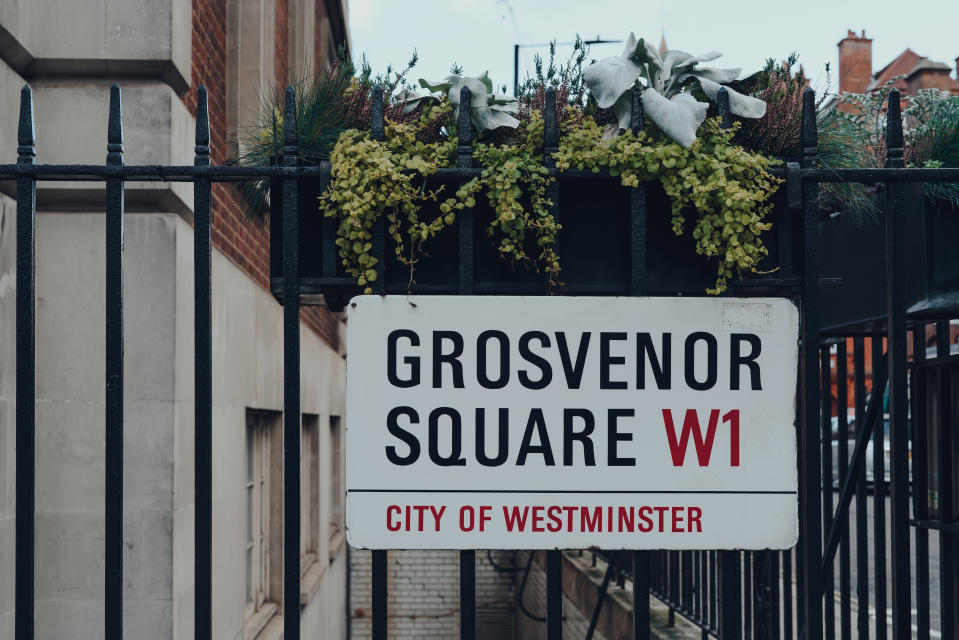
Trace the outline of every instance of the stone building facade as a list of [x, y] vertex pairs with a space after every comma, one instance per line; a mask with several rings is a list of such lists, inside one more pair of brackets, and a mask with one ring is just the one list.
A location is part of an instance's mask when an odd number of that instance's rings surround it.
[[[38, 163], [104, 163], [109, 89], [114, 80], [122, 86], [126, 164], [192, 164], [197, 86], [209, 87], [213, 162], [220, 165], [237, 154], [236, 134], [250, 123], [258, 92], [284, 85], [289, 77], [326, 65], [339, 44], [349, 45], [346, 0], [1, 0], [0, 15], [0, 157], [15, 162], [19, 89], [28, 82], [34, 93]], [[284, 601], [278, 578], [282, 555], [280, 464], [282, 409], [282, 308], [268, 291], [268, 225], [248, 222], [240, 195], [232, 184], [213, 186], [213, 432], [214, 638], [280, 638], [283, 610], [300, 606], [305, 638], [347, 638], [347, 553], [344, 538], [342, 491], [345, 368], [340, 317], [317, 308], [302, 314], [303, 495], [302, 590], [295, 602]], [[193, 275], [192, 184], [126, 182], [125, 253], [124, 625], [127, 638], [193, 638]], [[37, 188], [37, 352], [36, 619], [38, 639], [103, 638], [105, 253], [102, 182], [42, 182]], [[12, 183], [0, 183], [0, 640], [13, 639], [15, 488], [15, 295], [16, 217]]]

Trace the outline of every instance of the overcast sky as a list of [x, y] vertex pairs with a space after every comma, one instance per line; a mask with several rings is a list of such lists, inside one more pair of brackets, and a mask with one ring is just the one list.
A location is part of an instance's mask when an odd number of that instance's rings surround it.
[[[935, 61], [945, 62], [954, 69], [959, 50], [959, 0], [928, 0], [910, 2], [882, 0], [804, 0], [800, 1], [740, 0], [548, 0], [349, 0], [349, 19], [354, 56], [365, 52], [375, 71], [382, 71], [388, 63], [403, 65], [415, 47], [421, 58], [411, 77], [435, 80], [444, 77], [455, 60], [469, 76], [488, 70], [495, 84], [513, 88], [513, 45], [571, 41], [577, 33], [584, 37], [622, 40], [632, 31], [657, 43], [663, 34], [669, 46], [694, 54], [715, 50], [725, 53], [714, 65], [725, 67], [741, 67], [745, 74], [760, 68], [767, 57], [782, 59], [796, 50], [818, 90], [825, 85], [824, 65], [830, 62], [835, 86], [838, 42], [849, 28], [873, 38], [873, 66], [876, 71], [908, 47]], [[534, 52], [545, 53], [545, 47], [523, 47], [520, 53], [520, 79], [531, 69]], [[623, 44], [593, 45], [591, 56], [598, 59], [621, 53]], [[569, 55], [570, 47], [558, 47], [563, 60]]]

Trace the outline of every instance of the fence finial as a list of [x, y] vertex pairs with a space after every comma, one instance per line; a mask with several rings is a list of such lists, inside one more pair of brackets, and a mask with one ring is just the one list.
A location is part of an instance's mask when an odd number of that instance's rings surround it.
[[555, 161], [552, 155], [558, 151], [559, 137], [556, 97], [555, 87], [546, 87], [543, 111], [544, 123], [544, 153], [546, 157], [547, 166], [551, 167], [555, 166]]
[[377, 141], [381, 141], [385, 140], [384, 103], [383, 87], [379, 85], [375, 85], [372, 90], [371, 121], [371, 135], [373, 140]]
[[17, 151], [18, 155], [17, 164], [35, 164], [35, 158], [36, 154], [35, 143], [34, 123], [32, 103], [32, 91], [29, 84], [25, 84], [21, 91], [21, 95], [18, 132], [18, 146]]
[[198, 88], [197, 97], [196, 114], [195, 149], [195, 166], [205, 166], [210, 164], [210, 134], [208, 104], [208, 95], [206, 87], [202, 85]]
[[725, 87], [721, 87], [718, 92], [717, 101], [718, 114], [721, 119], [721, 128], [725, 130], [730, 128], [732, 126], [728, 92]]
[[893, 87], [890, 91], [888, 98], [886, 141], [886, 158], [885, 167], [900, 168], [904, 167], [904, 148], [903, 127], [901, 109], [901, 98], [899, 89]]
[[803, 157], [803, 167], [810, 168], [815, 165], [818, 152], [818, 135], [815, 91], [810, 88], [806, 88], [803, 94], [803, 102], [801, 132], [801, 142]]
[[645, 125], [644, 118], [644, 112], [641, 100], [642, 89], [637, 87], [632, 90], [631, 95], [631, 130], [634, 135], [643, 130]]
[[110, 99], [108, 129], [107, 159], [106, 163], [109, 165], [122, 165], [123, 161], [123, 150], [122, 112], [121, 91], [118, 83], [112, 83], [110, 90]]
[[457, 124], [458, 144], [457, 166], [460, 168], [468, 168], [472, 166], [472, 146], [474, 139], [474, 132], [472, 122], [472, 93], [468, 86], [464, 85], [461, 89], [460, 94], [460, 106]]

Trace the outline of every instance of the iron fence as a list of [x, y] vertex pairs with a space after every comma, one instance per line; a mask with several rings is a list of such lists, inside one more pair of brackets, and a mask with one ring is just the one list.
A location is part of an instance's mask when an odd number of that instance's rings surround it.
[[[803, 217], [799, 278], [765, 277], [764, 284], [800, 301], [802, 316], [798, 419], [801, 541], [794, 551], [630, 551], [608, 556], [620, 572], [633, 580], [634, 638], [650, 638], [649, 598], [655, 596], [699, 626], [703, 634], [725, 638], [832, 638], [836, 636], [834, 590], [838, 562], [840, 638], [852, 637], [850, 524], [855, 524], [857, 623], [860, 638], [868, 635], [868, 601], [876, 605], [876, 638], [886, 638], [886, 604], [891, 600], [892, 638], [912, 637], [912, 571], [916, 576], [917, 635], [930, 638], [930, 532], [939, 539], [941, 637], [956, 637], [956, 549], [954, 437], [958, 358], [949, 352], [948, 317], [932, 317], [907, 325], [904, 234], [905, 185], [910, 182], [959, 181], [959, 169], [905, 169], [898, 90], [890, 93], [886, 169], [817, 169], [817, 127], [813, 92], [804, 95], [801, 161], [772, 171], [784, 178], [791, 214]], [[300, 505], [300, 415], [299, 322], [301, 302], [316, 292], [317, 283], [300, 277], [297, 182], [306, 179], [328, 179], [329, 166], [298, 166], [294, 89], [286, 89], [282, 162], [270, 167], [213, 166], [210, 162], [210, 133], [206, 89], [199, 88], [194, 166], [124, 166], [120, 87], [111, 87], [106, 163], [102, 165], [36, 165], [31, 90], [25, 86], [21, 95], [17, 164], [0, 166], [0, 179], [17, 181], [16, 355], [16, 638], [34, 638], [35, 389], [36, 379], [35, 339], [36, 183], [51, 180], [101, 180], [106, 186], [106, 441], [105, 638], [122, 639], [123, 534], [123, 229], [125, 180], [184, 181], [194, 184], [195, 388], [195, 638], [212, 638], [212, 402], [211, 251], [211, 183], [271, 179], [282, 184], [282, 233], [273, 239], [281, 248], [284, 351], [283, 500], [285, 505]], [[833, 348], [837, 353], [837, 375], [846, 377], [845, 341], [823, 342], [820, 286], [836, 283], [819, 272], [820, 182], [879, 182], [885, 185], [887, 305], [884, 329], [868, 334], [872, 357], [871, 399], [865, 401], [864, 337], [853, 339], [855, 440], [838, 437], [838, 464], [833, 464], [829, 375]], [[630, 190], [630, 295], [647, 295], [646, 188], [642, 184]], [[283, 509], [284, 549], [284, 601], [298, 602], [300, 510]], [[561, 551], [547, 551], [546, 629], [549, 640], [562, 638]], [[373, 638], [387, 638], [387, 551], [373, 551]], [[461, 551], [461, 638], [475, 638], [474, 550]], [[473, 131], [466, 109], [460, 116], [457, 167], [439, 170], [438, 177], [465, 180], [480, 173], [472, 164]], [[474, 294], [470, 211], [465, 209], [460, 227], [459, 294]], [[544, 145], [548, 172], [558, 174], [550, 154], [560, 144], [554, 92], [546, 96]], [[919, 349], [926, 321], [939, 327], [935, 358]], [[868, 495], [873, 501], [874, 589], [869, 591]], [[293, 606], [284, 615], [284, 638], [300, 638], [299, 608]], [[382, 90], [375, 93], [372, 136], [384, 136]], [[385, 229], [376, 227], [375, 254], [384, 270]], [[888, 390], [889, 482], [885, 475], [885, 386]], [[632, 127], [637, 131], [644, 123], [637, 92], [633, 96]], [[872, 438], [873, 479], [868, 483], [864, 458]], [[790, 238], [780, 235], [783, 261], [793, 261]], [[720, 114], [729, 125], [728, 97], [720, 92]], [[841, 410], [837, 427], [845, 437], [849, 421]], [[594, 177], [594, 173], [567, 171], [565, 178]], [[549, 195], [558, 216], [559, 186]], [[924, 471], [934, 458], [937, 476], [928, 478]], [[845, 392], [836, 400], [841, 407], [851, 406]], [[906, 360], [910, 339], [915, 346], [913, 361]], [[833, 488], [833, 468], [839, 472], [838, 491]], [[921, 402], [932, 389], [937, 400]], [[855, 521], [848, 515], [855, 497]]]

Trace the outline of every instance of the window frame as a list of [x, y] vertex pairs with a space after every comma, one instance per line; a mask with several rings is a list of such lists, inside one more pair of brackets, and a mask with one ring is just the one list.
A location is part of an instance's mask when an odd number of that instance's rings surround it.
[[320, 528], [320, 487], [319, 468], [320, 442], [319, 415], [304, 413], [301, 419], [301, 455], [300, 462], [301, 496], [300, 503], [301, 525], [300, 545], [299, 549], [302, 575], [306, 573], [319, 556], [320, 546], [319, 532]]
[[329, 415], [329, 450], [330, 460], [329, 473], [330, 483], [329, 496], [330, 504], [328, 530], [329, 538], [329, 554], [331, 559], [337, 555], [341, 546], [345, 529], [345, 451], [343, 433], [343, 422], [340, 415]]
[[244, 476], [244, 490], [246, 529], [244, 548], [245, 603], [244, 608], [244, 637], [248, 640], [256, 637], [279, 611], [282, 598], [282, 447], [281, 439], [282, 414], [277, 412], [247, 409], [245, 434], [246, 450], [246, 472]]

